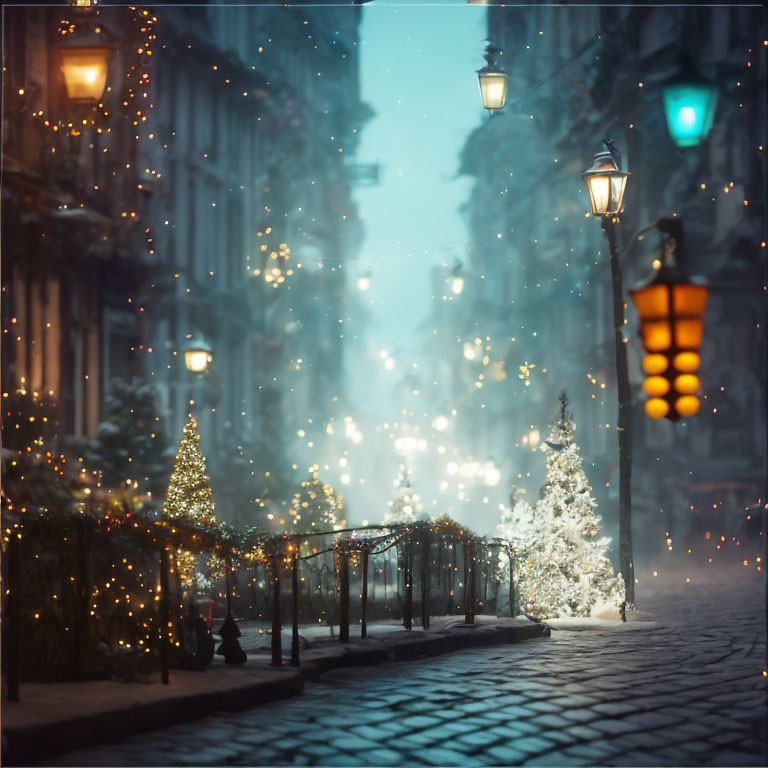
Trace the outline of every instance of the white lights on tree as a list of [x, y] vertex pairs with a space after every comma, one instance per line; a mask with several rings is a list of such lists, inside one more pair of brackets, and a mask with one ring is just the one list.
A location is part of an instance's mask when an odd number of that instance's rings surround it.
[[[608, 556], [610, 538], [600, 537], [601, 521], [584, 472], [578, 446], [574, 440], [575, 426], [572, 415], [567, 412], [567, 398], [563, 392], [559, 416], [542, 448], [546, 452], [547, 476], [541, 497], [533, 508], [531, 520], [521, 530], [511, 533], [530, 544], [519, 563], [516, 581], [522, 610], [537, 618], [574, 616], [583, 617], [609, 609], [619, 618], [619, 607], [625, 599], [625, 588], [621, 575], [616, 574]], [[502, 517], [502, 524], [512, 524]]]

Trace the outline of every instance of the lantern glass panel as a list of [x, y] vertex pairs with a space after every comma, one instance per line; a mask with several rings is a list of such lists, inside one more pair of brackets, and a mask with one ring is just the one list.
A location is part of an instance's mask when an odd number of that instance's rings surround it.
[[212, 360], [212, 357], [208, 351], [197, 349], [189, 349], [185, 351], [185, 362], [187, 369], [193, 372], [202, 372], [206, 370], [208, 365]]
[[664, 108], [669, 132], [676, 144], [681, 147], [697, 146], [708, 134], [711, 128], [718, 100], [718, 89], [711, 83], [676, 83], [667, 85], [663, 91]]
[[645, 393], [652, 397], [661, 397], [667, 394], [671, 388], [669, 382], [664, 376], [650, 376], [643, 381], [643, 389]]
[[643, 343], [646, 349], [651, 352], [659, 352], [664, 351], [670, 348], [672, 341], [672, 336], [669, 322], [665, 320], [661, 321], [643, 321], [642, 326]]
[[74, 102], [87, 103], [100, 101], [106, 85], [109, 63], [113, 51], [106, 47], [91, 47], [89, 48], [65, 48], [61, 50], [61, 66], [68, 98]]
[[657, 397], [647, 400], [644, 407], [647, 415], [652, 419], [660, 419], [665, 417], [669, 413], [670, 407], [666, 400]]
[[608, 212], [610, 205], [610, 181], [608, 175], [596, 175], [588, 178], [587, 182], [593, 214], [598, 215], [604, 215]]
[[506, 98], [508, 79], [507, 73], [502, 71], [482, 71], [478, 74], [482, 100], [484, 108], [490, 110], [495, 110], [503, 108]]
[[685, 349], [697, 349], [701, 346], [702, 338], [702, 321], [698, 319], [689, 319], [685, 318], [675, 320], [675, 344], [678, 348]]
[[704, 313], [709, 291], [709, 287], [687, 283], [682, 283], [674, 286], [673, 291], [674, 295], [673, 302], [675, 314], [701, 317]]
[[623, 198], [627, 180], [627, 176], [624, 174], [620, 175], [612, 175], [610, 180], [611, 182], [611, 197], [609, 214], [617, 214], [621, 213], [623, 204]]
[[696, 394], [700, 389], [700, 382], [697, 376], [690, 374], [681, 374], [675, 378], [674, 383], [675, 391], [681, 394]]
[[680, 417], [686, 418], [695, 415], [700, 410], [700, 400], [694, 395], [685, 395], [678, 398], [675, 402], [675, 409]]
[[667, 356], [660, 354], [646, 354], [642, 363], [642, 368], [643, 372], [649, 375], [655, 375], [660, 374], [666, 371], [669, 364]]
[[669, 315], [669, 294], [668, 287], [663, 284], [652, 284], [643, 288], [630, 291], [631, 297], [642, 320], [648, 319], [666, 317]]
[[674, 368], [678, 371], [685, 373], [693, 373], [699, 370], [700, 364], [700, 358], [698, 354], [694, 352], [682, 352], [675, 355], [673, 362]]

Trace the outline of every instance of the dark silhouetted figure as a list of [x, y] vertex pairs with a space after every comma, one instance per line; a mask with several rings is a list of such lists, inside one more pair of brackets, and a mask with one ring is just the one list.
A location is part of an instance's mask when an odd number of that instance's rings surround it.
[[216, 651], [216, 655], [223, 655], [226, 663], [233, 664], [241, 664], [245, 663], [247, 656], [240, 646], [238, 639], [242, 634], [238, 627], [231, 612], [229, 612], [218, 633], [222, 637], [222, 642]]
[[191, 602], [188, 607], [188, 614], [182, 622], [182, 646], [181, 665], [183, 669], [202, 670], [209, 666], [213, 659], [215, 646], [215, 641], [208, 628], [207, 622], [200, 616], [197, 606]]

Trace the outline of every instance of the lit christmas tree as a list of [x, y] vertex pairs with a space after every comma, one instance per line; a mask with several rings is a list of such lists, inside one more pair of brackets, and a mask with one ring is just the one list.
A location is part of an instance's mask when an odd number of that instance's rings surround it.
[[541, 499], [534, 506], [531, 533], [534, 544], [520, 564], [520, 593], [525, 611], [538, 618], [570, 616], [585, 616], [607, 609], [615, 610], [617, 619], [619, 607], [626, 597], [622, 576], [616, 575], [607, 554], [611, 539], [600, 536], [600, 518], [583, 468], [578, 446], [574, 440], [575, 425], [571, 414], [567, 412], [568, 397], [564, 392], [560, 398], [561, 405], [559, 417], [553, 426], [543, 449], [547, 454], [547, 476]]
[[310, 478], [301, 482], [300, 489], [294, 494], [291, 505], [290, 513], [292, 520], [292, 527], [301, 531], [307, 531], [313, 528], [321, 530], [333, 530], [344, 526], [344, 508], [343, 497], [335, 492], [332, 486], [321, 481], [316, 471]]
[[505, 571], [509, 585], [509, 602], [511, 615], [515, 615], [519, 603], [515, 598], [518, 588], [518, 580], [520, 576], [521, 564], [533, 549], [539, 532], [534, 524], [533, 507], [525, 498], [518, 497], [518, 488], [514, 485], [510, 497], [510, 508], [500, 504], [502, 511], [500, 522], [497, 526], [498, 536], [503, 542], [498, 554], [498, 570], [500, 579], [504, 579]]
[[405, 471], [402, 466], [397, 478], [401, 483], [404, 478], [406, 483], [400, 486], [396, 496], [392, 501], [388, 502], [389, 510], [385, 513], [383, 523], [408, 523], [415, 522], [417, 513], [422, 509], [421, 499], [420, 495], [414, 492], [411, 485], [410, 476], [410, 471]]
[[181, 519], [200, 524], [211, 524], [216, 522], [210, 481], [205, 471], [205, 459], [201, 453], [199, 443], [200, 439], [197, 429], [197, 423], [193, 416], [184, 428], [183, 434], [175, 460], [173, 472], [170, 479], [166, 500], [163, 509], [168, 518], [174, 520]]

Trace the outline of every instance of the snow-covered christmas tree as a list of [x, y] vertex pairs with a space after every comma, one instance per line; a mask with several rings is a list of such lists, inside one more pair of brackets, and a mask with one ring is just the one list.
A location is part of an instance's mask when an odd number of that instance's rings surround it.
[[563, 391], [559, 415], [543, 448], [547, 455], [547, 474], [541, 497], [534, 507], [531, 534], [535, 543], [521, 563], [520, 574], [520, 595], [526, 612], [538, 618], [570, 616], [587, 616], [610, 609], [619, 617], [619, 607], [626, 597], [622, 577], [615, 573], [608, 556], [610, 538], [600, 536], [600, 516], [583, 468], [578, 446], [574, 440], [575, 426], [572, 414], [567, 412], [568, 397]]
[[497, 528], [499, 538], [506, 542], [514, 557], [519, 558], [528, 553], [534, 545], [535, 535], [533, 507], [525, 498], [521, 496], [517, 487], [513, 487], [510, 497], [510, 507], [501, 505], [501, 518]]
[[191, 416], [189, 422], [185, 425], [174, 464], [174, 469], [170, 479], [166, 500], [163, 509], [168, 518], [174, 520], [181, 519], [204, 525], [216, 522], [210, 481], [206, 473], [205, 459], [200, 450], [200, 439], [197, 429], [197, 421]]
[[402, 483], [398, 489], [396, 496], [388, 504], [389, 509], [384, 513], [383, 523], [410, 523], [416, 521], [418, 512], [422, 511], [421, 496], [413, 491], [410, 479], [410, 471], [401, 465], [396, 482]]
[[498, 571], [500, 579], [509, 581], [509, 603], [512, 615], [516, 615], [519, 603], [516, 597], [521, 564], [533, 549], [537, 538], [537, 530], [534, 524], [533, 507], [525, 498], [520, 495], [518, 487], [514, 486], [510, 495], [510, 506], [501, 505], [501, 519], [497, 526], [498, 536], [503, 542], [498, 553]]
[[308, 531], [314, 528], [322, 531], [326, 530], [331, 531], [344, 525], [344, 504], [343, 497], [335, 492], [332, 486], [320, 480], [318, 475], [315, 471], [310, 478], [301, 482], [300, 488], [293, 496], [290, 511], [293, 530]]

